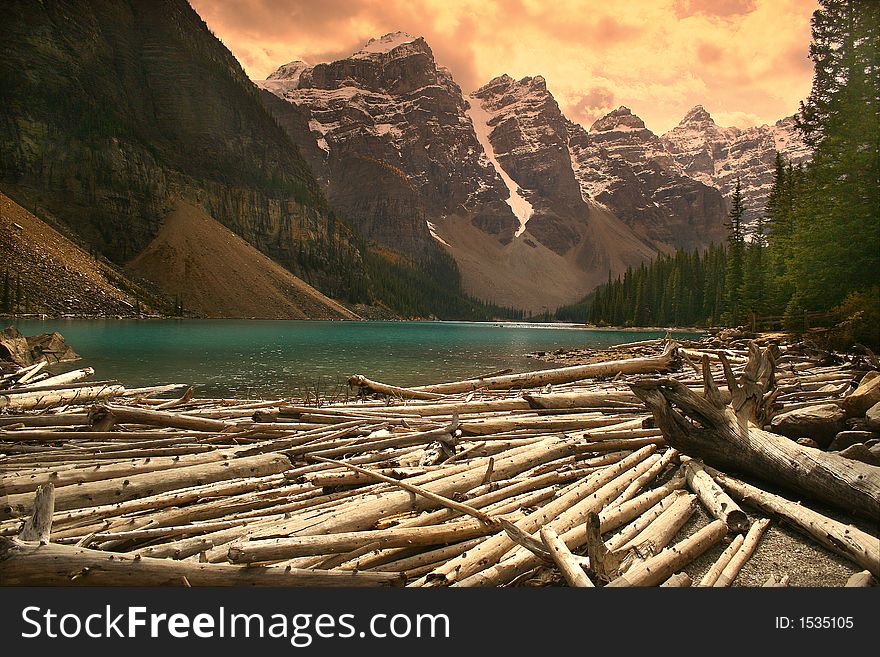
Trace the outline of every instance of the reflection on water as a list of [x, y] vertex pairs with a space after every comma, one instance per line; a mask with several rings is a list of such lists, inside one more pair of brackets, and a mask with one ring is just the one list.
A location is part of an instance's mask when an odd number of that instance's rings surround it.
[[14, 323], [25, 335], [58, 330], [83, 358], [75, 367], [92, 366], [98, 379], [118, 379], [130, 388], [171, 382], [196, 384], [199, 396], [276, 397], [298, 394], [317, 385], [325, 393], [338, 388], [353, 374], [361, 374], [389, 383], [406, 386], [458, 379], [509, 368], [519, 372], [547, 367], [546, 363], [525, 357], [526, 353], [576, 347], [600, 347], [663, 336], [663, 332], [591, 330], [555, 325], [448, 322], [341, 322], [317, 321], [201, 320], [22, 320]]

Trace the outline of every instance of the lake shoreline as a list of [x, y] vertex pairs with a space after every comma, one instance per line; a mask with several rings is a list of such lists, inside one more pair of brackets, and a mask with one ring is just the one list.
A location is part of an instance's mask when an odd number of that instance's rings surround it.
[[[30, 318], [12, 322], [25, 335], [58, 331], [83, 358], [80, 364], [94, 368], [100, 376], [128, 381], [131, 385], [144, 386], [179, 380], [195, 386], [200, 394], [226, 396], [254, 396], [295, 393], [317, 388], [343, 391], [348, 377], [357, 374], [386, 380], [395, 385], [421, 385], [448, 377], [456, 378], [511, 368], [525, 372], [542, 367], [526, 353], [588, 347], [599, 348], [666, 335], [666, 330], [652, 332], [586, 328], [582, 325], [505, 322], [259, 320], [65, 319], [55, 320]], [[690, 338], [698, 333], [675, 333]]]
[[[670, 575], [696, 585], [749, 525], [763, 533], [757, 552], [727, 578], [739, 585], [841, 586], [873, 563], [854, 553], [842, 558], [744, 498], [742, 518], [726, 527], [684, 476], [689, 463], [638, 394], [639, 382], [666, 375], [696, 390], [701, 380], [684, 359], [705, 359], [715, 381], [724, 376], [716, 356], [726, 354], [735, 372], [743, 376], [747, 342], [703, 338], [667, 344], [660, 338], [587, 351], [602, 364], [507, 375], [504, 371], [456, 381], [448, 370], [431, 385], [380, 391], [378, 381], [350, 380], [357, 393], [343, 400], [322, 393], [306, 399], [276, 394], [241, 398], [210, 397], [178, 386], [130, 387], [130, 380], [88, 382], [94, 373], [84, 371], [60, 385], [33, 387], [6, 388], [0, 440], [7, 506], [0, 510], [0, 531], [11, 537], [36, 503], [35, 488], [44, 481], [54, 486], [54, 519], [42, 553], [14, 551], [0, 571], [13, 584], [52, 584], [59, 571], [55, 560], [76, 557], [104, 565], [109, 555], [116, 567], [88, 569], [91, 584], [265, 585], [560, 586], [558, 570], [524, 552], [497, 567], [468, 559], [470, 550], [505, 538], [496, 517], [519, 523], [549, 510], [531, 533], [545, 523], [561, 534], [580, 560], [585, 555], [582, 510], [560, 504], [597, 504], [608, 545], [636, 544], [627, 559], [662, 559], [661, 548], [712, 538], [699, 552], [680, 559], [671, 571], [610, 563], [608, 571], [584, 570], [597, 586], [632, 575], [637, 586], [661, 585]], [[864, 360], [825, 365], [798, 345], [784, 344], [788, 357], [778, 368], [779, 412], [808, 403], [846, 402], [838, 385], [816, 400], [814, 378], [851, 380], [866, 371]], [[876, 535], [876, 525], [835, 506], [808, 500], [797, 510], [812, 509], [853, 536]], [[780, 488], [777, 481], [732, 472], [736, 479], [799, 502], [798, 493]], [[607, 484], [583, 499], [560, 494], [560, 486], [587, 485], [597, 477]], [[665, 530], [637, 541], [663, 512]], [[429, 488], [433, 499], [412, 490], [400, 491], [404, 485]], [[463, 508], [476, 518], [456, 516]]]
[[662, 331], [702, 333], [724, 327], [676, 326], [609, 326], [575, 322], [513, 320], [504, 318], [484, 320], [437, 319], [425, 318], [377, 318], [343, 319], [260, 318], [256, 317], [245, 318], [233, 317], [182, 317], [171, 315], [94, 315], [5, 314], [0, 313], [0, 322], [5, 322], [21, 320], [36, 321], [128, 321], [136, 320], [149, 321], [178, 321], [182, 322], [219, 321], [239, 322], [243, 321], [266, 322], [319, 322], [358, 323], [362, 322], [373, 323], [455, 323], [518, 325], [576, 328], [599, 331], [652, 332]]

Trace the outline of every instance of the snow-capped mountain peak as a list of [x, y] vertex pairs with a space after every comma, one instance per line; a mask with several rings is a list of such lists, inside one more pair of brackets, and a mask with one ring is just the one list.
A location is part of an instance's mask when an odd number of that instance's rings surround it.
[[708, 111], [702, 105], [698, 104], [686, 113], [679, 125], [684, 125], [696, 123], [715, 123]]
[[403, 45], [412, 43], [420, 38], [401, 31], [391, 32], [378, 38], [372, 38], [356, 53], [351, 56], [357, 58], [370, 57], [377, 54], [385, 54]]
[[272, 80], [283, 80], [295, 83], [306, 69], [310, 68], [309, 64], [301, 60], [295, 60], [287, 64], [281, 66], [275, 71], [269, 75], [267, 79]]
[[795, 165], [810, 159], [810, 153], [796, 129], [793, 116], [776, 122], [773, 126], [762, 125], [745, 129], [718, 126], [709, 114], [700, 104], [689, 111], [677, 126], [662, 136], [664, 146], [687, 176], [717, 188], [729, 199], [739, 179], [741, 183], [746, 211], [745, 223], [753, 222], [763, 211], [772, 185], [777, 151]]
[[719, 127], [702, 105], [692, 108], [678, 126], [661, 138], [625, 105], [596, 120], [589, 131], [567, 119], [540, 74], [516, 79], [503, 73], [466, 97], [448, 69], [438, 65], [426, 40], [400, 31], [369, 40], [359, 51], [339, 60], [312, 66], [300, 61], [290, 62], [256, 85], [275, 95], [270, 104], [285, 129], [294, 136], [333, 204], [371, 241], [420, 259], [441, 247], [456, 259], [466, 289], [479, 297], [533, 309], [572, 301], [613, 272], [675, 247], [698, 248], [723, 239], [729, 181], [741, 175], [753, 205], [760, 203], [777, 148], [794, 153], [797, 145], [790, 120], [747, 130]]
[[626, 132], [646, 129], [645, 123], [627, 107], [621, 106], [594, 122], [590, 129], [590, 133], [596, 133], [613, 131]]

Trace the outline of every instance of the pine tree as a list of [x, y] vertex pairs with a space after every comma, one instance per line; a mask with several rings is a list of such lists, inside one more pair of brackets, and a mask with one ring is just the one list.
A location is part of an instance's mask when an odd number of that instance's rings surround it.
[[786, 163], [783, 157], [777, 151], [774, 181], [763, 217], [767, 246], [765, 259], [767, 282], [767, 306], [774, 309], [783, 309], [794, 292], [791, 270], [793, 254], [794, 215], [793, 210], [795, 178], [795, 171], [791, 165]]
[[766, 249], [766, 240], [764, 233], [763, 217], [759, 217], [752, 232], [751, 241], [745, 248], [743, 280], [740, 292], [741, 306], [743, 317], [765, 314], [768, 308], [767, 303], [767, 272], [764, 260]]
[[9, 312], [11, 303], [11, 291], [10, 287], [9, 270], [7, 266], [4, 275], [3, 289], [2, 296], [2, 308], [4, 312]]
[[729, 230], [728, 239], [727, 270], [725, 282], [727, 309], [726, 322], [736, 326], [741, 320], [741, 289], [744, 273], [745, 242], [742, 221], [744, 211], [740, 180], [737, 178], [735, 189], [731, 201], [731, 209], [729, 215], [729, 220], [725, 225]]
[[810, 53], [815, 69], [812, 90], [800, 113], [799, 122], [809, 143], [815, 147], [814, 157], [805, 172], [794, 201], [794, 226], [791, 269], [794, 291], [788, 314], [794, 316], [798, 308], [825, 311], [840, 303], [850, 292], [867, 291], [880, 279], [880, 3], [854, 0], [821, 0], [812, 22], [813, 38]]

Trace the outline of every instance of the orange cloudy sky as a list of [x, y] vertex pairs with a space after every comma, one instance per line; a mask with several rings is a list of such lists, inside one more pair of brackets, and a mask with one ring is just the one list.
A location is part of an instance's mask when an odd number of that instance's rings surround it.
[[542, 75], [568, 117], [587, 126], [608, 111], [624, 104], [630, 108], [659, 134], [675, 126], [688, 109], [702, 103], [719, 124], [744, 127], [774, 121], [795, 112], [810, 88], [813, 67], [807, 57], [810, 38], [809, 20], [818, 3], [813, 0], [189, 0], [212, 30], [234, 53], [252, 79], [263, 79], [280, 65], [299, 58], [312, 64], [342, 58], [359, 49], [368, 38], [399, 30], [426, 37], [438, 63], [449, 68], [466, 94], [503, 72], [515, 77]]

